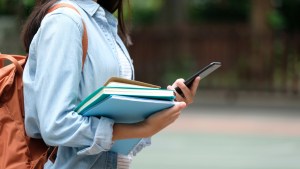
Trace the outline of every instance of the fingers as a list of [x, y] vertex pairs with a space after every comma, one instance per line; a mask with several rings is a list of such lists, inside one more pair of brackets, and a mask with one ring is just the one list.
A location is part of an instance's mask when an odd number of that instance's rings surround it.
[[193, 102], [193, 98], [194, 96], [191, 90], [184, 84], [184, 80], [182, 79], [177, 79], [172, 86], [174, 89], [176, 86], [180, 88], [184, 96], [185, 97], [183, 97], [177, 93], [176, 94], [176, 100], [179, 101], [183, 101], [187, 103], [187, 104], [191, 104]]
[[[176, 92], [175, 93], [175, 97], [176, 97], [175, 101], [184, 101], [184, 99], [181, 95]], [[169, 85], [169, 86], [166, 87], [168, 88], [166, 89], [171, 90], [175, 91], [175, 88], [174, 87]]]
[[185, 108], [186, 107], [186, 103], [184, 102], [177, 102], [176, 105], [169, 109], [169, 112], [167, 113], [168, 119], [169, 122], [168, 122], [167, 126], [171, 124], [176, 120], [177, 120], [181, 113], [181, 110]]
[[186, 107], [186, 103], [184, 102], [177, 102], [176, 101], [175, 106], [172, 107], [176, 110], [173, 111], [180, 111]]
[[183, 83], [185, 82], [179, 81], [177, 84], [178, 87], [182, 90], [184, 97], [185, 102], [188, 104], [192, 103], [193, 99], [193, 94], [189, 88]]
[[171, 124], [180, 116], [181, 112], [182, 109], [186, 107], [186, 103], [184, 102], [176, 102], [174, 106], [170, 108], [154, 114], [147, 118], [143, 124], [147, 126], [146, 127], [151, 136], [155, 134]]
[[162, 118], [172, 117], [172, 115], [178, 113], [180, 114], [180, 111], [186, 107], [186, 103], [184, 102], [176, 102], [174, 106], [168, 109], [163, 110], [163, 111], [153, 114], [152, 117], [159, 116]]
[[179, 101], [185, 101], [186, 103], [187, 99], [185, 98], [189, 98], [189, 94], [190, 90], [189, 92], [190, 89], [187, 87], [186, 87], [184, 83], [185, 81], [184, 79], [180, 78], [181, 79], [177, 79], [172, 85], [173, 86], [169, 86], [167, 87], [175, 91], [175, 88], [178, 87], [180, 88], [183, 94], [183, 96], [182, 96], [176, 92], [176, 100]]
[[176, 102], [174, 106], [170, 108], [165, 110], [165, 115], [167, 116], [171, 116], [173, 114], [179, 113], [180, 115], [180, 111], [186, 107], [186, 103], [184, 102]]
[[184, 79], [178, 79], [174, 82], [172, 86], [170, 86], [166, 87], [170, 90], [174, 90], [176, 88], [174, 87], [179, 87], [183, 93], [184, 97], [183, 98], [180, 94], [176, 93], [176, 101], [183, 101], [189, 104], [193, 103], [194, 98], [196, 94], [198, 86], [199, 86], [200, 78], [201, 77], [196, 77], [194, 81], [191, 87], [192, 88], [188, 88], [184, 83]]
[[195, 79], [191, 87], [191, 91], [194, 97], [196, 95], [197, 89], [199, 85], [200, 81], [200, 77], [199, 77], [195, 78]]
[[178, 119], [181, 113], [182, 109], [184, 109], [186, 107], [186, 103], [184, 102], [176, 102], [175, 106], [171, 107], [173, 108], [167, 109], [170, 111], [166, 113], [168, 117], [168, 123], [166, 123], [166, 127], [167, 126], [171, 124]]

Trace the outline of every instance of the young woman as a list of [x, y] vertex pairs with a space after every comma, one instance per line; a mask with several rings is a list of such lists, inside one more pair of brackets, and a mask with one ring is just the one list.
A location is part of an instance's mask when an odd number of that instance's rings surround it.
[[[182, 79], [178, 79], [169, 89], [179, 86], [186, 97], [176, 96], [177, 103], [174, 107], [157, 113], [144, 121], [134, 124], [117, 124], [110, 118], [83, 117], [73, 111], [80, 101], [106, 82], [110, 77], [115, 76], [134, 79], [134, 69], [130, 58], [122, 39], [128, 44], [128, 38], [123, 18], [123, 0], [100, 0], [96, 1], [90, 0], [38, 0], [36, 6], [23, 30], [24, 45], [29, 55], [23, 75], [24, 85], [25, 107], [26, 116], [25, 121], [26, 131], [29, 136], [36, 138], [42, 138], [49, 145], [58, 147], [57, 156], [54, 163], [49, 160], [45, 165], [45, 169], [104, 169], [129, 168], [132, 155], [138, 152], [149, 143], [149, 139], [145, 139], [129, 156], [123, 156], [109, 151], [114, 140], [133, 138], [149, 138], [176, 120], [180, 114], [181, 110], [193, 101], [200, 78], [196, 79], [191, 90], [185, 86]], [[83, 24], [81, 19], [83, 19], [87, 29], [88, 37], [88, 49], [83, 69], [82, 57], [83, 53], [82, 41], [83, 31]], [[80, 15], [70, 8], [60, 8], [48, 14], [48, 10], [56, 3], [70, 3], [82, 14]], [[111, 14], [118, 10], [118, 20]]]

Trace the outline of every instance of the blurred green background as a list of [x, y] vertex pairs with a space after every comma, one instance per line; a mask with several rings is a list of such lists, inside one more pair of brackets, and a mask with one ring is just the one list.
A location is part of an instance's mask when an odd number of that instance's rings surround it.
[[[148, 82], [163, 86], [170, 84], [179, 77], [186, 78], [199, 69], [212, 61], [219, 61], [223, 64], [221, 68], [202, 81], [194, 104], [184, 111], [181, 118], [173, 125], [163, 132], [153, 137], [153, 145], [142, 152], [135, 158], [132, 168], [157, 169], [197, 168], [216, 169], [294, 169], [300, 168], [300, 49], [300, 0], [130, 0], [130, 8], [125, 15], [131, 30], [133, 45], [128, 48], [134, 62], [137, 80]], [[0, 53], [24, 53], [19, 36], [22, 26], [34, 5], [35, 0], [0, 0]]]
[[[172, 0], [130, 0], [130, 9], [126, 16], [131, 30], [131, 34], [134, 45], [128, 48], [135, 62], [136, 74], [136, 79], [164, 86], [171, 83], [178, 77], [186, 78], [201, 67], [213, 61], [219, 61], [223, 63], [222, 69], [217, 71], [214, 76], [202, 81], [201, 88], [228, 90], [232, 91], [236, 90], [278, 92], [299, 95], [300, 84], [299, 80], [300, 76], [300, 14], [298, 10], [300, 6], [300, 0]], [[34, 6], [35, 0], [0, 0], [0, 31], [0, 52], [5, 53], [19, 53], [23, 51], [20, 44], [19, 33], [26, 18]]]

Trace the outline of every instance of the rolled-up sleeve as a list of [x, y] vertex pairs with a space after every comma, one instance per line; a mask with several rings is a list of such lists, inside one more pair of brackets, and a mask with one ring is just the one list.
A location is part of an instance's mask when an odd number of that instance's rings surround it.
[[135, 147], [131, 152], [130, 154], [133, 156], [136, 156], [140, 151], [146, 147], [151, 145], [151, 138], [143, 138]]
[[110, 131], [112, 131], [113, 125], [113, 121], [110, 119], [103, 117], [100, 119], [99, 126], [98, 128], [97, 126], [96, 135], [94, 138], [94, 141], [92, 145], [79, 151], [78, 154], [79, 155], [90, 155], [97, 154], [103, 151], [108, 151], [111, 147], [112, 141], [112, 135]]
[[[82, 25], [80, 17], [76, 19], [64, 14], [57, 12], [45, 17], [38, 32], [37, 41], [34, 51], [36, 58], [29, 58], [28, 63], [31, 68], [27, 73], [24, 73], [24, 83], [25, 105], [30, 107], [27, 109], [26, 126], [26, 130], [29, 135], [34, 137], [36, 131], [33, 131], [31, 123], [36, 123], [39, 128], [40, 135], [48, 145], [57, 146], [76, 147], [78, 150], [78, 154], [85, 154], [90, 155], [97, 154], [110, 149], [112, 145], [112, 131], [114, 122], [110, 119], [106, 118], [88, 117], [84, 117], [73, 111], [78, 103], [78, 98], [80, 90], [80, 81], [82, 74]], [[31, 111], [35, 111], [36, 115], [32, 114]]]

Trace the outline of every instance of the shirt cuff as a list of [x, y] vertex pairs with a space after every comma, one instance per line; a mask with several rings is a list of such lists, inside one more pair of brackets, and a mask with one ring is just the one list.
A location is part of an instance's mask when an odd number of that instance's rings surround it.
[[[98, 125], [96, 131], [95, 135], [94, 140], [91, 146], [83, 149], [77, 152], [78, 155], [93, 155], [98, 154], [104, 151], [107, 151], [111, 149], [113, 143], [112, 138], [113, 129], [114, 121], [108, 118], [102, 117], [101, 117]], [[97, 118], [95, 117], [90, 117], [93, 118]]]
[[135, 146], [136, 147], [132, 150], [131, 155], [136, 156], [136, 154], [140, 152], [140, 151], [146, 147], [151, 145], [151, 138], [144, 138]]

